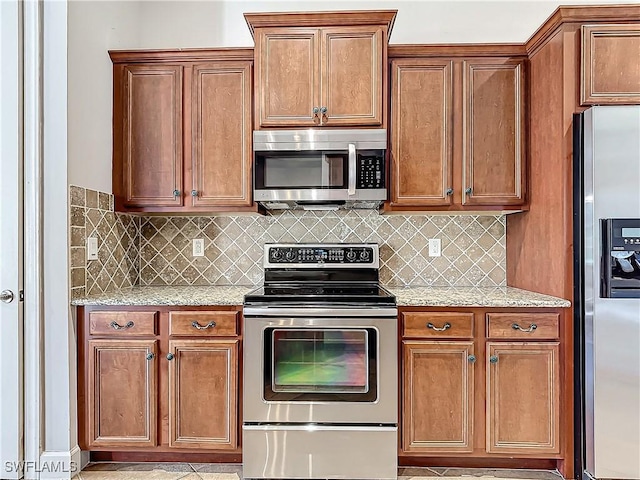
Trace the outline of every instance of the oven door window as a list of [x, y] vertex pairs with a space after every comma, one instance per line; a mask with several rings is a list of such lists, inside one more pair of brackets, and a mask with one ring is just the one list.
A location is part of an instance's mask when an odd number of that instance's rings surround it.
[[377, 394], [377, 331], [372, 328], [356, 328], [352, 329], [332, 328], [270, 328], [265, 330], [264, 347], [265, 347], [264, 394], [265, 400], [302, 401], [375, 401]]
[[333, 189], [346, 189], [348, 182], [348, 155], [341, 152], [301, 152], [256, 152], [256, 189], [289, 189], [310, 188]]

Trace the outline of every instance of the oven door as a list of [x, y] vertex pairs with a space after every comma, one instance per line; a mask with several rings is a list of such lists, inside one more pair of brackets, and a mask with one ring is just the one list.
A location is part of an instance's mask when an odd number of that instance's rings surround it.
[[243, 422], [248, 423], [362, 423], [397, 424], [397, 323], [395, 318], [373, 318], [361, 317], [351, 318], [345, 317], [317, 318], [245, 318]]

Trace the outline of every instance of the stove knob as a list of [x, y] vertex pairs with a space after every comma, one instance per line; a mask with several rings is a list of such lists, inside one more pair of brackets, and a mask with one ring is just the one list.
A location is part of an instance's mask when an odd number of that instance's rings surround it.
[[286, 259], [289, 261], [293, 261], [296, 257], [296, 255], [294, 251], [292, 250], [288, 250], [285, 255]]
[[271, 249], [270, 253], [272, 260], [278, 261], [279, 260], [282, 258], [282, 253], [279, 249], [275, 248], [273, 249]]
[[363, 262], [369, 261], [370, 257], [370, 252], [367, 250], [362, 250], [359, 257], [361, 261], [365, 261]]
[[350, 261], [354, 261], [356, 258], [356, 252], [351, 249], [347, 251], [346, 256], [347, 260]]

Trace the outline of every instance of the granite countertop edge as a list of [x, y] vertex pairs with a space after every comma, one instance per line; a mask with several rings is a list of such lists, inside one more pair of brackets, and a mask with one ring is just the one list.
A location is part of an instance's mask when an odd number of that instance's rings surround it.
[[[396, 298], [398, 307], [424, 306], [445, 307], [479, 307], [564, 308], [572, 306], [568, 300], [513, 287], [402, 287], [388, 286], [386, 287]], [[142, 286], [124, 288], [116, 291], [74, 299], [70, 303], [75, 306], [202, 306], [242, 305], [244, 295], [257, 286]]]

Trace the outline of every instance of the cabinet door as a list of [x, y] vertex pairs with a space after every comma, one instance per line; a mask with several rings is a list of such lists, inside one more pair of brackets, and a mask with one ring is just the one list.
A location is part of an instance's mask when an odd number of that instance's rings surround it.
[[237, 421], [238, 393], [237, 388], [238, 340], [169, 340], [169, 347], [169, 443], [171, 447], [224, 449], [235, 449], [237, 445]]
[[542, 343], [532, 342], [515, 343], [498, 343], [488, 342], [487, 347], [487, 452], [507, 454], [559, 454], [559, 342]]
[[331, 126], [346, 125], [382, 125], [382, 107], [383, 27], [339, 27], [322, 29], [321, 54], [321, 106], [322, 124]]
[[640, 23], [619, 25], [586, 25], [582, 27], [581, 105], [629, 104], [640, 104]]
[[182, 194], [182, 116], [183, 70], [181, 66], [164, 65], [160, 66], [138, 65], [124, 66], [123, 146], [122, 173], [125, 206], [179, 206], [183, 205]]
[[524, 61], [504, 59], [464, 60], [463, 103], [463, 160], [464, 164], [463, 205], [505, 205], [520, 204], [524, 202], [525, 168], [525, 104]]
[[452, 119], [452, 60], [408, 59], [392, 61], [391, 111], [392, 117], [391, 141], [392, 173], [391, 201], [393, 205], [450, 205], [452, 197], [452, 144], [453, 140]]
[[157, 402], [156, 397], [156, 358], [157, 344], [155, 340], [88, 340], [88, 409], [89, 447], [151, 447], [156, 445]]
[[252, 129], [251, 124], [251, 62], [238, 62], [236, 63], [216, 63], [194, 66], [193, 71], [192, 106], [192, 186], [191, 197], [194, 206], [251, 206], [251, 178], [250, 174]]
[[256, 98], [259, 122], [261, 127], [280, 126], [314, 126], [320, 123], [320, 117], [313, 112], [314, 107], [320, 107], [319, 76], [319, 33], [317, 29], [294, 28], [278, 29], [256, 29]]
[[475, 361], [473, 341], [403, 341], [403, 371], [402, 448], [403, 452], [435, 453], [458, 452], [469, 452], [473, 451], [472, 438], [473, 410], [473, 365]]

